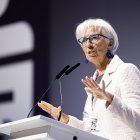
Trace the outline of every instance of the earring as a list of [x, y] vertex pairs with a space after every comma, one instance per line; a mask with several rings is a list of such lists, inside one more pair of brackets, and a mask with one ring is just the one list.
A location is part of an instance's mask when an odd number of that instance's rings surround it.
[[113, 58], [114, 56], [109, 49], [106, 54], [107, 57], [109, 58]]
[[88, 64], [89, 62], [86, 58], [85, 60], [85, 64]]

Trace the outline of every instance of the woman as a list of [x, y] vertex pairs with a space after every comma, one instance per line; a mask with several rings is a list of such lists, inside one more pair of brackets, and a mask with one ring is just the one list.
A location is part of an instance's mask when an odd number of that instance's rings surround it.
[[[76, 32], [76, 36], [77, 40], [81, 47], [88, 61], [92, 63], [96, 66], [96, 70], [92, 78], [87, 76], [81, 80], [85, 86], [85, 90], [87, 93], [87, 98], [85, 106], [84, 111], [89, 116], [96, 113], [97, 115], [98, 122], [97, 122], [100, 132], [105, 137], [112, 140], [140, 140], [140, 73], [136, 66], [132, 64], [128, 63], [124, 63], [115, 53], [117, 49], [119, 44], [117, 35], [115, 31], [111, 25], [107, 21], [100, 19], [88, 19], [83, 22], [77, 26]], [[60, 121], [68, 124], [75, 127], [82, 129], [84, 128], [84, 122], [72, 116], [61, 113]], [[41, 101], [41, 103], [38, 103], [39, 107], [51, 114], [53, 118], [58, 118], [61, 109], [55, 107], [48, 103]]]

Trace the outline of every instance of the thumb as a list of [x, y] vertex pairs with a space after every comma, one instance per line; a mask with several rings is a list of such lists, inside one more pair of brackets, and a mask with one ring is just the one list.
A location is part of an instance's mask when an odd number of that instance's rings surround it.
[[105, 83], [103, 79], [102, 82], [102, 89], [105, 93]]
[[60, 106], [58, 108], [61, 112], [61, 106]]

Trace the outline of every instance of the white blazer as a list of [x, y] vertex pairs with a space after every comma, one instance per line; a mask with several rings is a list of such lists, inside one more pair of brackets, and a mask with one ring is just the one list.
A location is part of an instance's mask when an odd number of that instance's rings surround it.
[[[115, 55], [108, 66], [100, 83], [101, 86], [102, 80], [104, 80], [106, 89], [106, 91], [114, 95], [114, 97], [112, 103], [106, 109], [105, 105], [106, 101], [98, 99], [94, 99], [94, 111], [98, 111], [98, 121], [100, 128], [102, 134], [107, 138], [111, 140], [140, 140], [140, 72], [136, 66], [132, 64], [128, 63], [124, 63], [117, 55]], [[69, 116], [70, 118], [68, 125], [69, 125], [82, 129], [83, 127], [83, 121], [79, 120], [73, 116]], [[84, 111], [90, 113], [93, 111], [91, 105], [91, 94], [87, 93], [87, 99], [85, 105]], [[94, 79], [96, 79], [97, 72], [95, 72], [93, 76]]]

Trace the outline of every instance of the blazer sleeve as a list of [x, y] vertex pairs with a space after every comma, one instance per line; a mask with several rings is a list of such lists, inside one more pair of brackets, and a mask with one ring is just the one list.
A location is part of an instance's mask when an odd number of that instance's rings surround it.
[[109, 105], [107, 109], [114, 113], [116, 117], [122, 121], [130, 127], [136, 130], [136, 131], [140, 131], [140, 72], [136, 66], [132, 64], [124, 64], [123, 69], [122, 67], [120, 73], [121, 73], [119, 81], [120, 93], [121, 97], [119, 97], [115, 95], [114, 96], [112, 103]]
[[76, 118], [76, 117], [69, 115], [69, 120], [68, 125], [69, 125], [73, 127], [80, 128], [78, 129], [83, 129], [83, 121]]

